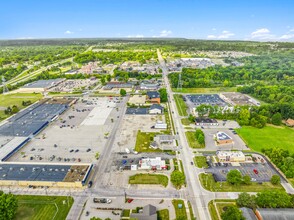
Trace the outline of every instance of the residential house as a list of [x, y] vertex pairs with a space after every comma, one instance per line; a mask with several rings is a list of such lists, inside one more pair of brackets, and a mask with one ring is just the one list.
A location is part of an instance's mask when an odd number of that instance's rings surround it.
[[152, 102], [150, 103], [155, 103], [160, 104], [160, 96], [159, 92], [155, 91], [148, 91], [147, 94], [147, 101]]

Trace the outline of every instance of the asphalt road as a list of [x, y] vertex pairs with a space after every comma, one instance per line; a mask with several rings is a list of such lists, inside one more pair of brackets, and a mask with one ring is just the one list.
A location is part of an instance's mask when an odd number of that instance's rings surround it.
[[180, 119], [181, 119], [176, 108], [176, 104], [173, 97], [173, 93], [168, 78], [168, 72], [166, 67], [165, 62], [161, 55], [158, 49], [158, 57], [162, 70], [163, 76], [167, 91], [169, 95], [169, 100], [171, 111], [174, 112], [172, 115], [175, 126], [175, 130], [179, 137], [178, 141], [180, 146], [182, 146], [180, 155], [179, 156], [183, 162], [186, 177], [187, 185], [187, 190], [186, 194], [187, 198], [191, 202], [196, 218], [206, 220], [211, 219], [208, 208], [207, 199], [214, 199], [214, 194], [203, 189], [198, 178], [198, 175], [201, 171], [194, 166], [191, 167], [190, 161], [193, 161], [193, 155], [190, 151], [189, 146], [185, 137], [185, 130], [182, 125]]

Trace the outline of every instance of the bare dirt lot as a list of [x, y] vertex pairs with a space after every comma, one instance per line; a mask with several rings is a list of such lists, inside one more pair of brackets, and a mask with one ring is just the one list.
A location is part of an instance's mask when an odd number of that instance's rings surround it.
[[115, 150], [116, 152], [120, 152], [125, 151], [125, 148], [133, 149], [135, 146], [138, 129], [144, 132], [156, 132], [159, 130], [153, 129], [150, 128], [157, 123], [155, 122], [159, 120], [161, 121], [165, 121], [164, 116], [165, 115], [124, 115], [123, 121], [118, 133], [117, 137], [115, 137], [115, 142], [116, 146]]

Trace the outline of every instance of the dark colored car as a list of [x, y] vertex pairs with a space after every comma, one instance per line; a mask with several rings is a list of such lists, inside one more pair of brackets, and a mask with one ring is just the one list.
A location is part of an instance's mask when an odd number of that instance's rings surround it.
[[88, 186], [88, 188], [91, 188], [93, 184], [93, 182], [91, 181], [89, 181]]

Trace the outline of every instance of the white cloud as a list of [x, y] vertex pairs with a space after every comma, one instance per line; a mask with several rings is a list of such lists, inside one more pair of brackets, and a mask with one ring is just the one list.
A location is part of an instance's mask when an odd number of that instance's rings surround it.
[[129, 35], [126, 37], [131, 38], [144, 38], [144, 35], [140, 34], [136, 34], [138, 35]]
[[74, 32], [68, 30], [63, 33], [65, 34], [73, 34]]
[[294, 39], [294, 34], [284, 34], [286, 35], [282, 35], [279, 39], [284, 40]]
[[275, 35], [271, 34], [270, 30], [266, 28], [261, 28], [259, 29], [255, 30], [257, 31], [252, 32], [250, 36], [251, 36], [252, 39], [258, 39], [263, 40], [274, 39], [275, 37]]
[[235, 34], [229, 31], [223, 31], [221, 35], [218, 36], [219, 39], [227, 39], [235, 35]]
[[288, 31], [293, 32], [294, 32], [294, 28]]
[[158, 34], [160, 35], [155, 35], [151, 36], [154, 38], [163, 37], [170, 37], [168, 36], [172, 35], [172, 31], [170, 30], [163, 30]]
[[224, 30], [220, 35], [208, 35], [207, 38], [210, 39], [227, 39], [235, 35], [235, 34], [229, 31]]
[[208, 35], [207, 38], [210, 39], [216, 39], [218, 37], [214, 35]]
[[160, 33], [159, 37], [167, 37], [171, 35], [172, 33], [172, 31], [168, 30], [162, 30]]
[[217, 29], [216, 28], [212, 28], [212, 31], [216, 31]]

